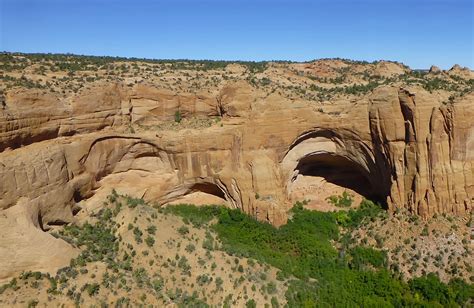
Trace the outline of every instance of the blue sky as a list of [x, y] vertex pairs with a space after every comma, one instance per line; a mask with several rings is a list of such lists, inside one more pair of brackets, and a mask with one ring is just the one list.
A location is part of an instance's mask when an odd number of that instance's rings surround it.
[[473, 28], [473, 0], [335, 0], [315, 1], [293, 0], [244, 0], [240, 1], [222, 0], [175, 0], [163, 1], [127, 0], [0, 0], [0, 50], [7, 51], [64, 53], [174, 59], [271, 60], [282, 60], [305, 61], [318, 58], [337, 57], [370, 61], [383, 59], [400, 61], [414, 68], [428, 68], [432, 63], [446, 69], [457, 63], [474, 69]]

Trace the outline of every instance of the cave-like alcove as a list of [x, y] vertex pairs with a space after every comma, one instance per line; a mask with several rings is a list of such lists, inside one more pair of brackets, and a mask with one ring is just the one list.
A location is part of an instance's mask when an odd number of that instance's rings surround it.
[[224, 191], [215, 184], [211, 183], [197, 183], [192, 185], [189, 189], [189, 193], [200, 192], [216, 196], [225, 200], [226, 199]]
[[196, 182], [198, 183], [187, 184], [179, 186], [175, 188], [163, 198], [163, 204], [170, 204], [168, 205], [184, 203], [182, 204], [207, 205], [229, 205], [228, 198], [225, 191], [220, 187], [216, 184], [211, 182]]
[[385, 206], [386, 196], [377, 191], [374, 184], [377, 180], [375, 175], [371, 174], [357, 163], [343, 156], [337, 155], [330, 153], [320, 153], [306, 156], [300, 159], [295, 169], [298, 175], [309, 177], [319, 177], [323, 178], [328, 182], [344, 188], [350, 189], [368, 199], [379, 203]]

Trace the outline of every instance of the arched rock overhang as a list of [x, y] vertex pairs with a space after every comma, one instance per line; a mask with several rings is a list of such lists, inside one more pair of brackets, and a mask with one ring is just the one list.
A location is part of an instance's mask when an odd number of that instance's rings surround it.
[[220, 179], [212, 177], [198, 177], [194, 178], [185, 180], [182, 184], [176, 186], [163, 195], [159, 200], [160, 203], [165, 204], [172, 202], [182, 197], [195, 192], [199, 192], [215, 196], [225, 201], [224, 205], [233, 208], [241, 208], [241, 200], [237, 199], [229, 192], [228, 188]]
[[326, 181], [342, 187], [351, 189], [369, 199], [379, 202], [385, 206], [390, 192], [390, 183], [387, 179], [387, 172], [377, 164], [375, 156], [371, 148], [371, 142], [364, 140], [352, 131], [343, 129], [335, 130], [324, 128], [315, 128], [300, 135], [288, 148], [281, 160], [281, 165], [286, 192], [290, 193], [293, 181], [300, 175], [323, 177]]

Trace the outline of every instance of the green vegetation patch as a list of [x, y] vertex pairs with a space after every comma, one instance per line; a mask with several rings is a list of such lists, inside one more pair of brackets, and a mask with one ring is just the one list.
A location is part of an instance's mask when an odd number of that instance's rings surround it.
[[368, 247], [356, 247], [349, 249], [345, 244], [348, 239], [340, 231], [349, 231], [385, 213], [381, 207], [365, 199], [359, 208], [343, 211], [323, 213], [304, 209], [302, 203], [297, 203], [290, 212], [291, 218], [286, 225], [277, 228], [267, 223], [258, 221], [240, 211], [220, 207], [196, 207], [185, 205], [167, 207], [166, 211], [183, 216], [185, 220], [195, 219], [199, 225], [210, 222], [213, 218], [217, 218], [217, 222], [211, 226], [218, 235], [223, 244], [222, 249], [233, 255], [249, 257], [271, 265], [280, 269], [282, 274], [291, 277], [286, 295], [288, 307], [351, 307], [355, 306], [374, 307], [413, 306], [419, 307], [454, 306], [465, 304], [474, 294], [474, 287], [459, 279], [453, 280], [448, 284], [443, 283], [434, 275], [412, 279], [407, 284], [387, 269], [387, 258], [385, 252]]
[[168, 206], [160, 210], [166, 214], [172, 214], [183, 217], [184, 223], [191, 223], [194, 227], [199, 227], [210, 222], [214, 217], [217, 217], [223, 210], [225, 213], [225, 209], [217, 206], [212, 206], [212, 205], [197, 207], [193, 205], [186, 204], [182, 204], [178, 205]]
[[386, 252], [378, 250], [368, 247], [357, 246], [350, 251], [350, 255], [352, 258], [351, 263], [351, 267], [358, 269], [362, 269], [369, 265], [375, 268], [382, 268], [387, 266], [387, 259]]
[[[433, 273], [404, 282], [398, 275], [387, 268], [387, 257], [385, 251], [369, 247], [348, 245], [353, 243], [348, 236], [355, 229], [386, 214], [379, 206], [370, 201], [363, 200], [359, 208], [334, 212], [318, 212], [305, 209], [303, 203], [297, 202], [290, 212], [288, 223], [278, 228], [247, 215], [238, 210], [215, 206], [176, 205], [159, 210], [164, 213], [182, 216], [184, 221], [198, 227], [208, 227], [203, 245], [207, 250], [222, 249], [235, 257], [236, 271], [246, 274], [255, 265], [253, 260], [279, 268], [277, 280], [284, 281], [288, 288], [285, 294], [288, 307], [446, 307], [470, 306], [474, 297], [474, 286], [458, 278], [453, 279], [446, 285]], [[113, 221], [122, 207], [115, 192], [108, 198], [115, 207], [103, 209], [96, 214], [94, 223], [86, 223], [81, 226], [66, 226], [57, 236], [82, 249], [81, 255], [71, 261], [71, 266], [60, 269], [55, 277], [35, 272], [25, 272], [18, 278], [38, 285], [38, 281], [47, 278], [48, 293], [52, 296], [66, 291], [67, 281], [87, 272], [86, 263], [98, 261], [104, 262], [111, 271], [104, 274], [101, 285], [95, 281], [84, 284], [80, 290], [68, 289], [66, 295], [77, 303], [81, 303], [83, 290], [90, 298], [101, 294], [101, 290], [114, 286], [113, 282], [120, 278], [120, 285], [130, 292], [126, 277], [130, 277], [138, 287], [154, 290], [156, 296], [164, 295], [180, 307], [207, 307], [206, 303], [199, 299], [196, 292], [190, 295], [177, 288], [173, 290], [163, 290], [163, 281], [158, 274], [153, 275], [144, 268], [132, 268], [129, 253], [119, 254], [120, 238], [115, 235], [118, 225]], [[196, 279], [196, 285], [220, 288], [223, 280], [203, 274]], [[186, 257], [176, 255], [177, 266], [183, 274], [190, 276], [191, 267]], [[265, 282], [266, 292], [271, 295], [276, 293], [276, 284], [262, 271], [259, 278]], [[154, 246], [153, 236], [157, 230], [149, 225], [141, 226], [147, 232], [144, 245]], [[142, 200], [124, 197], [131, 210], [139, 205], [149, 206]], [[9, 289], [17, 290], [17, 279], [0, 288], [0, 294]], [[128, 229], [141, 239], [144, 234], [130, 223]], [[248, 270], [238, 259], [243, 256], [248, 257]], [[179, 232], [185, 237], [191, 231], [184, 225]], [[190, 253], [197, 249], [193, 243], [184, 248]], [[245, 305], [253, 307], [257, 304], [249, 298]], [[279, 307], [278, 302], [272, 298], [272, 307]]]

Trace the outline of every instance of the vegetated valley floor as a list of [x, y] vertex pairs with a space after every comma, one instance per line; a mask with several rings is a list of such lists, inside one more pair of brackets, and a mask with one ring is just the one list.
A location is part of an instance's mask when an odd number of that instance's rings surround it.
[[[165, 208], [145, 203], [142, 199], [119, 195], [114, 191], [100, 209], [90, 215], [78, 216], [79, 221], [76, 225], [60, 226], [48, 232], [80, 248], [82, 253], [54, 275], [36, 272], [26, 272], [0, 288], [0, 305], [25, 307], [81, 306], [123, 307], [127, 306], [230, 307], [302, 307], [331, 306], [346, 307], [354, 306], [375, 307], [408, 306], [425, 307], [468, 306], [473, 304], [474, 287], [465, 281], [472, 278], [472, 256], [467, 243], [467, 222], [457, 218], [438, 217], [429, 222], [423, 222], [403, 213], [389, 214], [370, 201], [364, 200], [359, 208], [326, 213], [307, 210], [299, 201], [293, 208], [289, 222], [279, 228], [258, 221], [240, 211], [218, 206], [173, 205]], [[446, 230], [430, 231], [434, 224], [449, 226]], [[414, 274], [422, 277], [406, 279]]]

